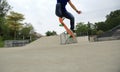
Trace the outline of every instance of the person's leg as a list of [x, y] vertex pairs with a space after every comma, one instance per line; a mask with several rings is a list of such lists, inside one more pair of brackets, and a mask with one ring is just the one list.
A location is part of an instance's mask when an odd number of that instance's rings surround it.
[[65, 15], [63, 16], [70, 20], [70, 26], [71, 24], [70, 28], [73, 32], [74, 30], [74, 20], [75, 22], [74, 16], [70, 13], [66, 11], [66, 13], [65, 11], [63, 15]]

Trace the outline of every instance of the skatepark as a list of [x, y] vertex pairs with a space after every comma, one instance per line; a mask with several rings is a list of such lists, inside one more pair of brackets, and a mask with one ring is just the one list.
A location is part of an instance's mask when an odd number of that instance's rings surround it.
[[104, 41], [94, 42], [90, 42], [89, 43], [87, 35], [86, 37], [77, 37], [78, 43], [62, 45], [61, 46], [59, 36], [51, 36], [49, 37], [43, 37], [27, 45], [22, 47], [4, 48], [0, 48], [0, 72], [120, 72], [120, 40]]
[[54, 0], [55, 1], [47, 0], [0, 0], [0, 72], [120, 72], [120, 0], [98, 0], [100, 1], [94, 0], [90, 1], [90, 2], [86, 0]]

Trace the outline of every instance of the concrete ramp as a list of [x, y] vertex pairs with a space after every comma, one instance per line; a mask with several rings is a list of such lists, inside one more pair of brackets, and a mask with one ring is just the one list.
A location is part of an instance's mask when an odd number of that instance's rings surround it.
[[[56, 47], [62, 46], [60, 40], [60, 36], [51, 36], [47, 37], [43, 37], [25, 46], [25, 47], [30, 48], [43, 48]], [[67, 46], [71, 45], [75, 45], [80, 44], [89, 43], [87, 36], [83, 37], [78, 37], [77, 39], [78, 43], [68, 44], [66, 44], [66, 46], [69, 45]], [[64, 46], [64, 45], [63, 44], [63, 46]]]
[[30, 44], [23, 47], [9, 48], [0, 48], [0, 72], [120, 72], [120, 40], [109, 41], [97, 42], [88, 42], [87, 37], [81, 37], [77, 38], [78, 42], [79, 43], [71, 44], [61, 45], [59, 41], [59, 36], [53, 36], [49, 37], [44, 37], [37, 40]]
[[38, 47], [39, 48], [46, 48], [54, 46], [59, 46], [60, 45], [59, 36], [51, 36], [47, 37], [43, 37], [25, 46], [25, 47], [34, 48]]

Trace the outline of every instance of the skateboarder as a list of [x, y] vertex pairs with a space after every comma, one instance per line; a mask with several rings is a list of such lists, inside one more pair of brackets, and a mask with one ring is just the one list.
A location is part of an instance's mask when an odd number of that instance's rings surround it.
[[62, 18], [63, 17], [64, 17], [70, 20], [70, 29], [74, 32], [75, 32], [74, 28], [74, 24], [75, 20], [73, 15], [69, 12], [66, 10], [66, 6], [68, 2], [72, 8], [79, 14], [82, 12], [78, 10], [77, 9], [73, 4], [71, 1], [72, 0], [57, 0], [56, 9], [56, 14], [57, 16]]

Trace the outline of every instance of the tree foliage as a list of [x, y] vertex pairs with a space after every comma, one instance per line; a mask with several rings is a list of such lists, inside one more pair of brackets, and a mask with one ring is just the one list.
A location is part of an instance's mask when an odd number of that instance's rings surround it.
[[46, 34], [46, 36], [51, 36], [56, 35], [58, 34], [54, 31], [50, 32], [52, 31], [48, 31], [44, 34]]
[[81, 22], [82, 23], [78, 23], [76, 26], [76, 30], [77, 28], [76, 32], [77, 36], [83, 36], [87, 35], [88, 31], [88, 27], [87, 24], [85, 24]]
[[23, 23], [24, 18], [25, 19], [23, 14], [12, 11], [8, 14], [10, 15], [6, 15], [5, 20], [6, 18], [5, 22], [4, 27], [5, 28], [3, 38], [4, 40], [8, 40], [9, 38], [9, 40], [14, 39], [16, 40], [21, 39], [30, 39], [31, 35], [32, 36], [36, 37], [34, 33], [35, 33], [34, 29], [32, 25], [33, 24], [27, 23]]
[[34, 34], [34, 29], [32, 25], [33, 24], [27, 23], [25, 23], [23, 27], [19, 32], [20, 37], [24, 38], [22, 39], [27, 39], [28, 38]]
[[76, 32], [77, 36], [81, 36], [94, 35], [96, 34], [96, 30], [95, 25], [89, 22], [87, 23], [89, 24], [86, 24], [81, 22], [77, 24], [76, 27]]
[[101, 22], [95, 23], [96, 27], [98, 31], [100, 30], [104, 32], [105, 32], [119, 25], [120, 25], [120, 10], [114, 10], [116, 11], [112, 11], [108, 16], [107, 14], [105, 22]]
[[108, 27], [105, 23], [106, 22], [97, 22], [99, 23], [95, 23], [95, 26], [97, 31], [102, 30], [100, 31], [105, 31], [109, 28]]
[[5, 17], [8, 12], [11, 8], [11, 7], [6, 0], [0, 0], [0, 36], [3, 35], [6, 28], [5, 24], [6, 20], [5, 22]]
[[118, 25], [120, 25], [120, 10], [115, 10], [117, 11], [113, 11], [108, 15], [105, 17], [107, 18], [105, 22], [107, 24], [108, 28], [108, 30], [113, 28], [114, 27]]
[[0, 17], [5, 17], [5, 16], [7, 13], [11, 8], [11, 7], [6, 0], [0, 0]]
[[10, 29], [11, 30], [12, 30], [14, 35], [14, 39], [16, 39], [17, 33], [22, 27], [23, 24], [21, 23], [24, 19], [24, 15], [21, 14], [13, 11], [12, 11], [9, 13], [11, 14], [6, 16], [7, 22], [7, 24]]
[[23, 14], [16, 12], [12, 11], [10, 12], [8, 11], [12, 8], [11, 7], [8, 3], [7, 0], [0, 0], [0, 47], [3, 46], [4, 40], [10, 40], [17, 39], [15, 40], [21, 39], [19, 40], [25, 39], [36, 40], [34, 39], [38, 38], [37, 33], [35, 32], [33, 27], [32, 24], [28, 23], [23, 23], [24, 18], [25, 19]]

